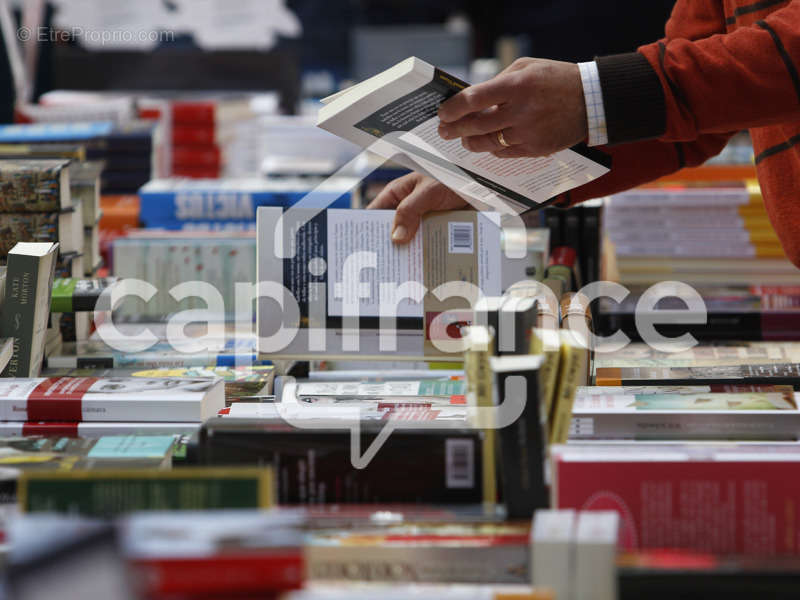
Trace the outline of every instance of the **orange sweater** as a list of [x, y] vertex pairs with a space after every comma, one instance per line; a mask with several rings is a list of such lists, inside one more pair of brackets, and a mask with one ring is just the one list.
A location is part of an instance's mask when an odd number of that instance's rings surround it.
[[613, 156], [613, 169], [608, 175], [572, 191], [566, 200], [570, 204], [631, 188], [687, 166], [697, 165], [719, 152], [733, 133], [749, 128], [754, 145], [757, 169], [767, 212], [789, 258], [800, 268], [800, 73], [800, 0], [677, 0], [663, 40], [640, 48], [636, 53], [597, 58], [602, 87], [610, 144], [604, 149]]

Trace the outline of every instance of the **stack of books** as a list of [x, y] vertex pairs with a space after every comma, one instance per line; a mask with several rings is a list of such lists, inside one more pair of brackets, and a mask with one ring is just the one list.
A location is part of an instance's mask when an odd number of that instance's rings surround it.
[[666, 280], [676, 280], [692, 285], [710, 286], [791, 285], [797, 283], [796, 268], [785, 256], [767, 215], [758, 184], [753, 181], [732, 184], [714, 183], [679, 187], [641, 188], [613, 196], [606, 202], [604, 229], [606, 241], [611, 245], [607, 257], [608, 276], [625, 285], [648, 285]]

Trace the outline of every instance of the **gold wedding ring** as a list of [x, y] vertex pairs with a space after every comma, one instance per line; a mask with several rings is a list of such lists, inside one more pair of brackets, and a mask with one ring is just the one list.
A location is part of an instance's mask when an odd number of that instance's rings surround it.
[[511, 146], [505, 139], [502, 130], [498, 130], [500, 131], [497, 131], [497, 139], [500, 144], [504, 147], [507, 148]]

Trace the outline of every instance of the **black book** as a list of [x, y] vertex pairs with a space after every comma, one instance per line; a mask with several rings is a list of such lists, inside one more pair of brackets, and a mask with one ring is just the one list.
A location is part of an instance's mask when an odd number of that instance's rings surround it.
[[[687, 323], [687, 304], [678, 296], [661, 298], [653, 311], [639, 311], [645, 315], [649, 314], [659, 316], [654, 328], [664, 337], [676, 337], [688, 333], [700, 340], [790, 341], [800, 338], [800, 296], [781, 294], [753, 294], [748, 290], [733, 289], [720, 292], [702, 293], [707, 316], [705, 323]], [[641, 339], [636, 323], [636, 308], [640, 298], [640, 294], [631, 294], [620, 303], [607, 299], [599, 299], [596, 317], [596, 328], [601, 335], [610, 335], [619, 330], [635, 340]]]
[[[539, 355], [490, 357], [490, 365], [495, 377], [498, 396], [497, 412], [499, 431], [502, 495], [509, 518], [531, 518], [536, 509], [547, 508], [549, 503], [545, 480], [546, 440], [546, 415], [540, 402], [538, 372], [543, 360]], [[519, 411], [519, 417], [503, 428], [500, 419], [510, 411]]]
[[[216, 418], [205, 422], [196, 442], [187, 455], [200, 464], [218, 466], [272, 464], [276, 471], [280, 504], [359, 503], [399, 503], [470, 504], [483, 502], [482, 477], [482, 432], [476, 429], [448, 427], [446, 422], [438, 429], [396, 429], [363, 469], [356, 469], [351, 462], [351, 435], [348, 429], [313, 429], [297, 428], [279, 420]], [[361, 421], [361, 453], [365, 452], [387, 422], [383, 421]]]
[[704, 366], [690, 367], [597, 367], [596, 372], [596, 385], [622, 386], [731, 385], [791, 385], [796, 389], [800, 389], [800, 363], [779, 363], [774, 364]]

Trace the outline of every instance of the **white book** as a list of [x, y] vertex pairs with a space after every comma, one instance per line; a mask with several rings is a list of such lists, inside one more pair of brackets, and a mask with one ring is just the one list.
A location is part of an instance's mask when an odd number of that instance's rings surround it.
[[133, 422], [141, 421], [156, 422], [201, 422], [215, 415], [225, 406], [224, 385], [223, 379], [193, 378], [98, 377], [54, 377], [24, 379], [14, 378], [0, 379], [0, 421], [108, 422], [112, 421]]
[[531, 574], [533, 586], [553, 589], [555, 599], [569, 600], [572, 596], [573, 575], [572, 571], [573, 553], [573, 543], [577, 518], [574, 509], [565, 510], [537, 510], [534, 517], [531, 533]]
[[87, 438], [91, 439], [107, 436], [138, 435], [190, 435], [198, 431], [201, 426], [201, 422], [70, 422], [66, 423], [56, 422], [36, 422], [2, 421], [0, 425], [0, 437], [57, 436]]
[[534, 158], [500, 159], [488, 152], [472, 153], [463, 148], [460, 139], [444, 140], [438, 134], [438, 107], [445, 100], [466, 88], [468, 84], [415, 57], [410, 57], [391, 68], [346, 90], [324, 99], [318, 115], [318, 126], [360, 146], [368, 148], [386, 158], [394, 158], [409, 167], [432, 175], [459, 193], [477, 201], [482, 208], [489, 207], [507, 213], [510, 209], [517, 213], [540, 206], [557, 195], [584, 184], [608, 172], [608, 167], [588, 157], [590, 151], [565, 150], [546, 157]]
[[611, 511], [585, 511], [578, 514], [575, 539], [576, 543], [574, 579], [574, 593], [572, 597], [576, 600], [617, 600], [617, 580], [616, 559], [620, 522], [618, 513]]
[[13, 338], [0, 338], [0, 372], [2, 372], [13, 356], [14, 342]]

